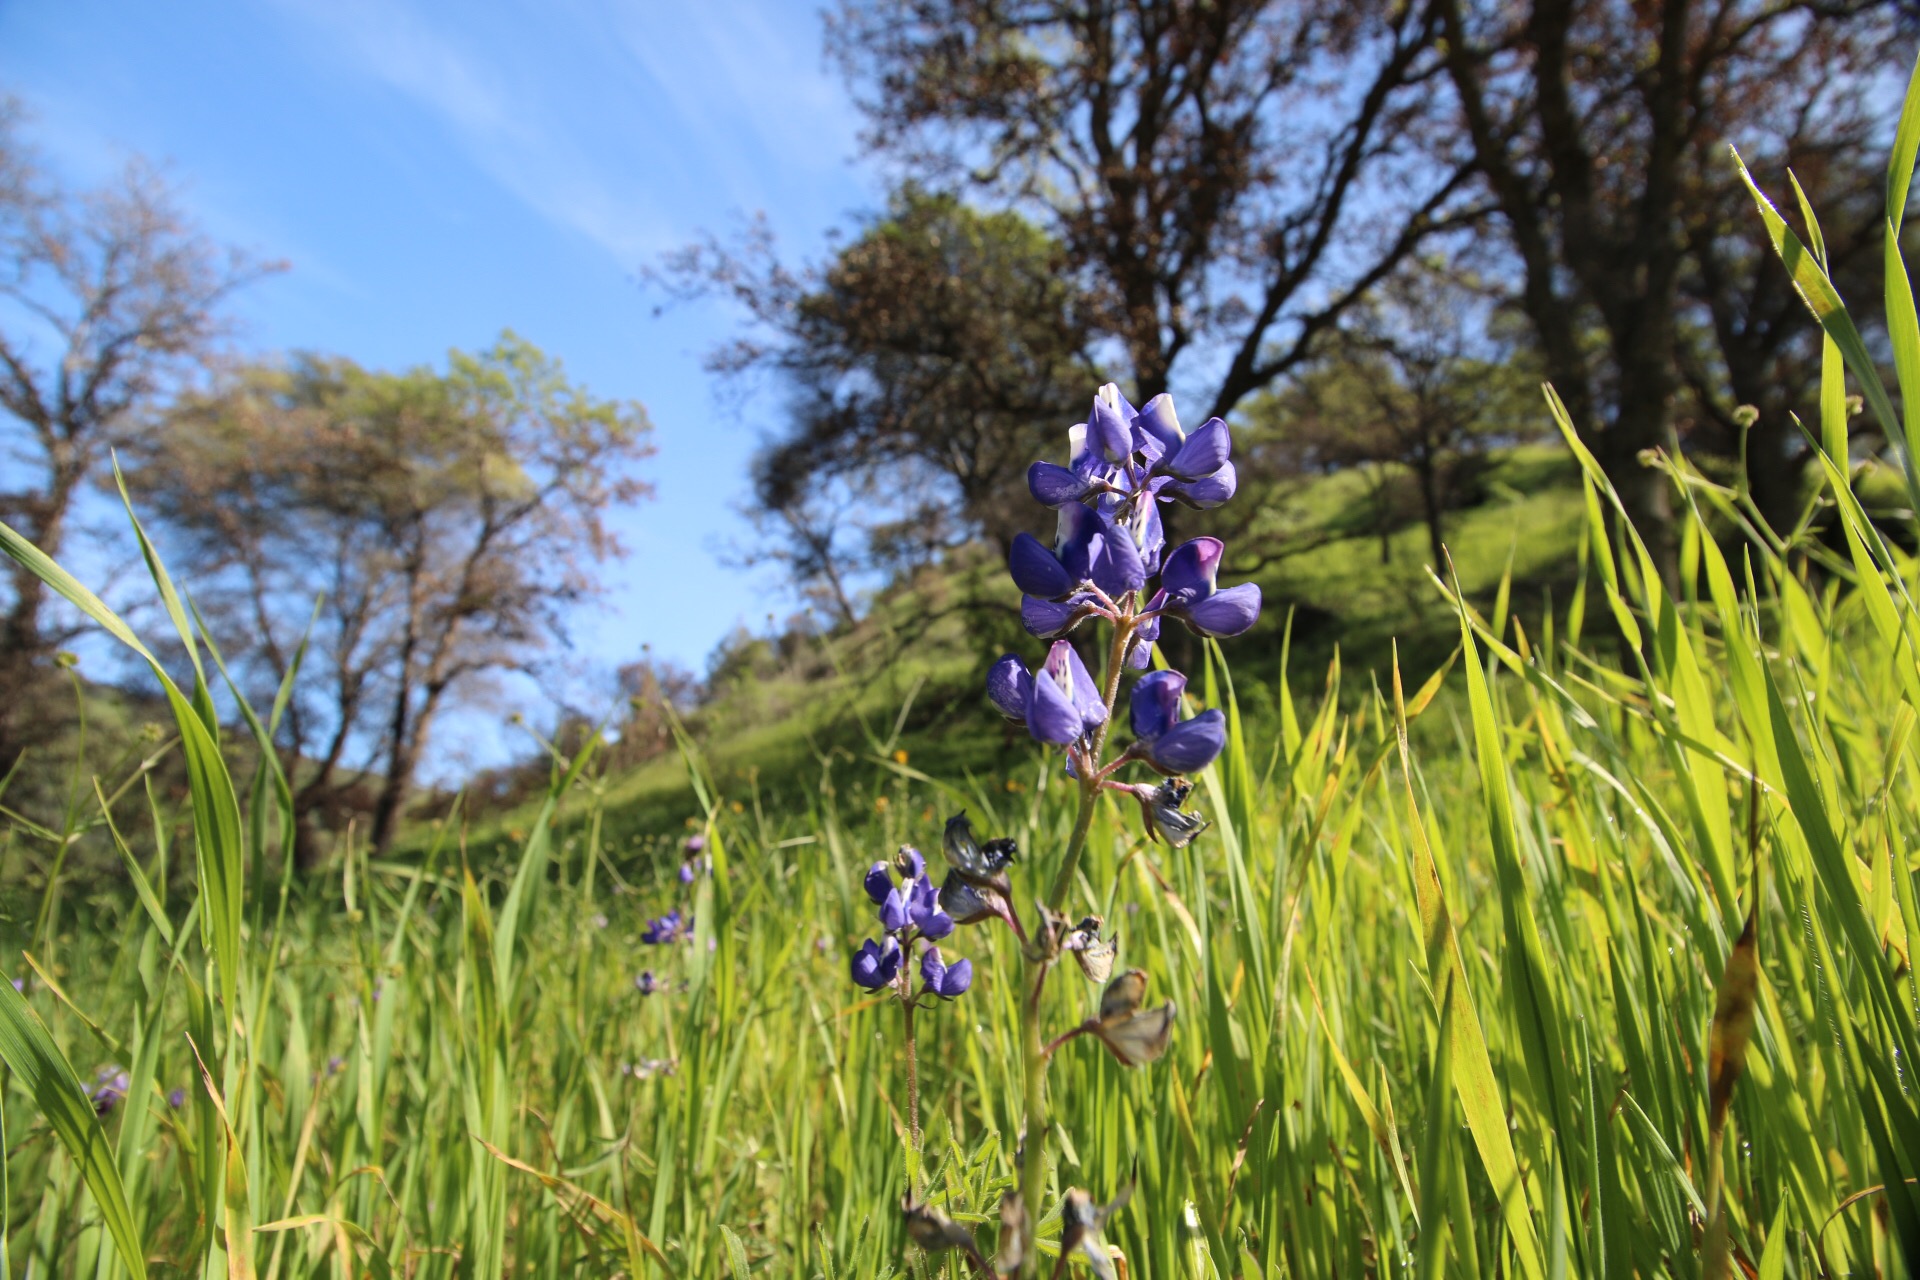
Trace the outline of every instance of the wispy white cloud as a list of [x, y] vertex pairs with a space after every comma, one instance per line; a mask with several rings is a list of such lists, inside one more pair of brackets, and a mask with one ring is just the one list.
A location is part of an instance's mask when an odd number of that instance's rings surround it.
[[[797, 7], [781, 10], [740, 2], [666, 7], [643, 0], [628, 0], [614, 11], [613, 22], [625, 49], [674, 108], [678, 124], [706, 146], [731, 203], [738, 207], [764, 208], [778, 192], [792, 192], [792, 179], [844, 170], [852, 152], [858, 121], [844, 91], [823, 69], [818, 25], [811, 12]], [[790, 20], [777, 25], [775, 12]]]
[[[673, 234], [644, 191], [623, 180], [618, 168], [589, 153], [525, 60], [517, 67], [511, 51], [481, 50], [464, 25], [458, 34], [404, 5], [360, 0], [283, 0], [282, 6], [329, 39], [335, 52], [356, 68], [427, 109], [447, 126], [471, 159], [496, 182], [551, 223], [585, 236], [627, 267], [674, 242]], [[545, 67], [546, 74], [564, 76], [565, 67]]]

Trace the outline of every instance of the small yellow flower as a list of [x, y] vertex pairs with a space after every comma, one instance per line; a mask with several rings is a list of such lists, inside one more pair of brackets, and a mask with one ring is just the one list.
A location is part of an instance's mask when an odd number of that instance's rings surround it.
[[730, 810], [736, 815], [744, 813], [744, 803], [736, 800], [730, 803]]
[[1018, 779], [1009, 778], [1004, 782], [1005, 790], [1010, 793], [1018, 793], [1025, 790], [1024, 785]]
[[884, 812], [890, 807], [890, 799], [885, 795], [880, 795], [876, 797], [874, 804], [877, 811]]
[[909, 754], [904, 748], [894, 750], [892, 757], [895, 763], [902, 765], [908, 764]]

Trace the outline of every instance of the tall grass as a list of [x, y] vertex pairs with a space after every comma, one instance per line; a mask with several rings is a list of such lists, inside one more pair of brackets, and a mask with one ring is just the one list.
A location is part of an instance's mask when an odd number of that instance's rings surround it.
[[[1743, 495], [1665, 457], [1678, 511], [1677, 572], [1670, 587], [1558, 407], [1548, 402], [1583, 469], [1587, 528], [1573, 600], [1533, 620], [1456, 598], [1460, 646], [1440, 670], [1279, 677], [1271, 716], [1243, 715], [1217, 651], [1205, 672], [1206, 702], [1229, 709], [1230, 749], [1202, 780], [1216, 828], [1183, 852], [1146, 844], [1120, 807], [1098, 813], [1069, 905], [1119, 923], [1123, 956], [1182, 1007], [1167, 1058], [1131, 1072], [1082, 1040], [1052, 1066], [1059, 1186], [1138, 1190], [1105, 1233], [1132, 1276], [1896, 1276], [1920, 1274], [1920, 1110], [1916, 1110], [1920, 651], [1915, 560], [1867, 519], [1854, 491], [1843, 368], [1906, 459], [1920, 438], [1920, 331], [1897, 252], [1886, 263], [1902, 416], [1825, 277], [1813, 212], [1805, 244], [1762, 202], [1767, 228], [1829, 336], [1817, 431], [1822, 496], [1798, 529], [1769, 531]], [[683, 740], [713, 872], [684, 887], [670, 866], [621, 864], [601, 842], [605, 787], [592, 750], [556, 763], [548, 795], [510, 863], [471, 863], [454, 813], [435, 824], [417, 858], [383, 862], [350, 845], [322, 880], [293, 873], [287, 787], [270, 750], [236, 781], [208, 677], [220, 663], [144, 536], [141, 545], [193, 671], [184, 689], [152, 658], [189, 766], [193, 895], [170, 898], [176, 817], [148, 790], [100, 778], [89, 833], [123, 849], [127, 891], [87, 897], [70, 929], [35, 929], [0, 987], [7, 1274], [69, 1276], [961, 1275], [906, 1245], [897, 1208], [906, 1180], [905, 1093], [893, 1023], [846, 981], [846, 955], [868, 928], [860, 870], [902, 838], [930, 847], [952, 808], [1032, 849], [1067, 839], [1073, 794], [1040, 758], [1016, 780], [932, 778], [879, 744], [868, 762], [827, 766], [805, 811], [766, 812], [753, 794], [722, 795]], [[928, 1198], [987, 1239], [1020, 1140], [1019, 961], [1002, 931], [969, 930], [951, 944], [976, 962], [974, 991], [919, 1024]], [[140, 639], [57, 566], [1, 526], [5, 547], [143, 657]], [[1919, 93], [1903, 118], [1889, 185], [1891, 246], [1920, 130]], [[672, 904], [694, 913], [689, 945], [640, 947], [640, 921]], [[81, 1084], [103, 1065], [128, 1070], [128, 1098], [98, 1118]], [[1095, 990], [1057, 982], [1046, 1007], [1061, 1029], [1087, 1016]], [[268, 743], [286, 694], [244, 730]], [[850, 781], [874, 787], [888, 803], [847, 808]], [[119, 835], [152, 830], [145, 866]], [[632, 984], [642, 967], [664, 980], [652, 996]]]

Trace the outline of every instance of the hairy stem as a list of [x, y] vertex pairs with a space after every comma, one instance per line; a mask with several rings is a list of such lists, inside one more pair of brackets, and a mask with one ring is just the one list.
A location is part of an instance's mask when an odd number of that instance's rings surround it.
[[914, 1006], [910, 1001], [903, 1004], [907, 1084], [907, 1117], [910, 1141], [908, 1159], [909, 1191], [917, 1201], [921, 1143], [919, 1096], [917, 1074], [917, 1053], [914, 1026]]

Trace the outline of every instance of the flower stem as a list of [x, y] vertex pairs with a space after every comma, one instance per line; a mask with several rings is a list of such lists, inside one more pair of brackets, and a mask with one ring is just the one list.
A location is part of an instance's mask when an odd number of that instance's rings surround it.
[[914, 1026], [914, 1005], [909, 1001], [903, 1003], [907, 1085], [907, 1114], [909, 1134], [908, 1171], [910, 1192], [917, 1200], [921, 1142], [919, 1097], [917, 1074], [917, 1053]]

